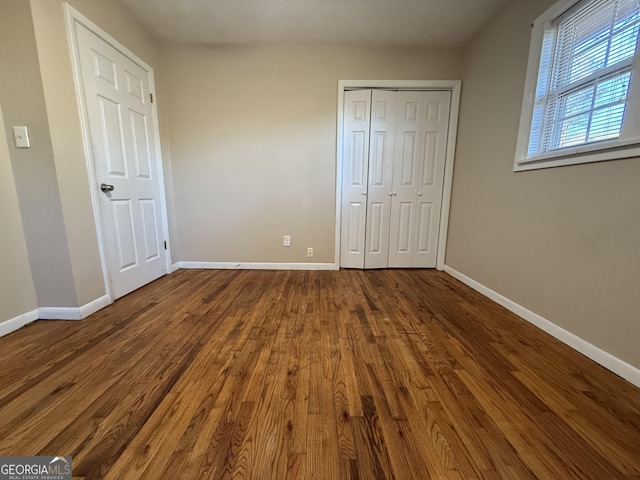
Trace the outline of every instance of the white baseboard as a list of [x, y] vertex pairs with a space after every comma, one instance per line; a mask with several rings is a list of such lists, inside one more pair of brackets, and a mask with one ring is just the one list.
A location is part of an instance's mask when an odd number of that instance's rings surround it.
[[110, 304], [109, 298], [106, 295], [80, 307], [71, 307], [67, 308], [53, 307], [42, 307], [18, 316], [0, 323], [0, 337], [8, 334], [22, 327], [39, 319], [46, 320], [80, 320], [85, 318]]
[[38, 309], [40, 319], [47, 320], [80, 320], [85, 318], [110, 304], [109, 299], [106, 295], [80, 307], [42, 307]]
[[173, 264], [172, 263], [171, 268], [169, 273], [172, 273], [176, 271], [181, 268], [179, 262], [177, 262]]
[[485, 286], [450, 267], [445, 264], [444, 271], [490, 299], [501, 305], [522, 318], [609, 370], [640, 388], [640, 369], [633, 366], [623, 361], [570, 332]]
[[39, 314], [39, 318], [43, 320], [80, 320], [81, 318], [80, 307], [42, 307], [38, 309]]
[[80, 307], [80, 318], [83, 319], [104, 308], [110, 304], [109, 296], [105, 295], [91, 302]]
[[259, 263], [225, 262], [178, 262], [179, 268], [190, 269], [237, 269], [260, 270], [338, 270], [339, 268], [336, 264], [332, 263]]
[[0, 322], [0, 337], [8, 334], [22, 327], [39, 319], [38, 313], [38, 309], [31, 311], [13, 318]]

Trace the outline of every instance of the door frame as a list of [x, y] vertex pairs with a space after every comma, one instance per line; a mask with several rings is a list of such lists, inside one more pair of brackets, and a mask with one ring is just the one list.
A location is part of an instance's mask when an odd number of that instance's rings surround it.
[[[68, 38], [74, 77], [76, 94], [80, 115], [84, 152], [88, 174], [88, 178], [103, 277], [105, 291], [110, 303], [114, 301], [106, 259], [106, 248], [102, 228], [102, 218], [97, 187], [98, 181], [95, 169], [95, 159], [92, 146], [89, 124], [89, 118], [83, 84], [83, 80], [80, 63], [79, 45], [75, 27], [76, 23], [82, 25], [130, 60], [138, 65], [149, 73], [150, 93], [157, 99], [154, 72], [153, 68], [119, 42], [113, 37], [65, 1], [64, 5]], [[155, 147], [155, 160], [157, 167], [159, 187], [160, 212], [165, 245], [165, 256], [164, 261], [167, 274], [172, 270], [168, 223], [168, 215], [159, 130], [157, 106], [157, 101], [152, 102], [153, 140]]]
[[343, 150], [344, 104], [344, 90], [359, 89], [387, 89], [447, 91], [451, 92], [451, 103], [445, 162], [444, 180], [440, 218], [436, 264], [436, 270], [444, 270], [449, 219], [457, 132], [461, 86], [461, 80], [338, 80], [338, 86], [336, 180], [335, 265], [340, 268], [341, 225]]

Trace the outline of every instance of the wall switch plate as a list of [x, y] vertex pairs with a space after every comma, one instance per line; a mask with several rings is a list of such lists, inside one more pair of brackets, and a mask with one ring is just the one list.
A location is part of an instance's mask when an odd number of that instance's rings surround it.
[[30, 143], [27, 126], [14, 126], [13, 129], [15, 144], [17, 148], [30, 148]]
[[291, 236], [289, 235], [284, 235], [283, 242], [283, 246], [288, 247], [292, 246], [291, 245]]
[[307, 247], [307, 258], [312, 258], [313, 256], [313, 248], [309, 247], [308, 249]]

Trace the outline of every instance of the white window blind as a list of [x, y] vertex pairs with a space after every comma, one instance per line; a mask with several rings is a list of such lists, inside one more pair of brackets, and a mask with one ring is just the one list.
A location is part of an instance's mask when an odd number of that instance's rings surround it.
[[543, 36], [527, 153], [527, 157], [534, 158], [556, 151], [582, 145], [595, 144], [621, 138], [623, 131], [640, 31], [640, 0], [583, 0], [558, 17], [546, 23]]

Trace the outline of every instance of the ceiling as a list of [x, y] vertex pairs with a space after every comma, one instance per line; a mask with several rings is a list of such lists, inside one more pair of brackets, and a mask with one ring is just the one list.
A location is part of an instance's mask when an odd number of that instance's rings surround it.
[[320, 45], [386, 46], [462, 46], [509, 0], [119, 0], [126, 5], [160, 38], [180, 42], [214, 44]]

